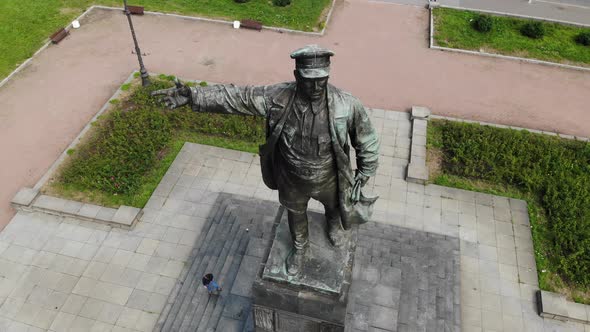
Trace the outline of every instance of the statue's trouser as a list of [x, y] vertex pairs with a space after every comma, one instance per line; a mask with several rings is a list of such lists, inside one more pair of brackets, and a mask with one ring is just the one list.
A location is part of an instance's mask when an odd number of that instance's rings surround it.
[[314, 183], [306, 185], [302, 184], [293, 185], [290, 181], [279, 175], [279, 184], [278, 188], [279, 194], [279, 201], [288, 211], [288, 219], [291, 236], [296, 250], [304, 249], [309, 243], [308, 229], [307, 206], [310, 199], [312, 198], [317, 200], [323, 204], [325, 209], [325, 214], [329, 227], [341, 227], [337, 181], [336, 174], [334, 176], [320, 184]]

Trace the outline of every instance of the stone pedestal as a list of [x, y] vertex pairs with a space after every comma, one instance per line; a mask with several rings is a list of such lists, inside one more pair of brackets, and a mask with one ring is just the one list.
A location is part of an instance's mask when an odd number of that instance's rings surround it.
[[318, 213], [309, 213], [310, 247], [300, 275], [295, 277], [286, 274], [285, 260], [293, 248], [285, 210], [276, 228], [274, 240], [261, 275], [257, 277], [253, 287], [254, 305], [253, 312], [256, 331], [313, 332], [344, 331], [348, 290], [351, 282], [353, 242], [349, 233], [345, 244], [340, 248], [333, 247], [327, 238], [325, 217]]

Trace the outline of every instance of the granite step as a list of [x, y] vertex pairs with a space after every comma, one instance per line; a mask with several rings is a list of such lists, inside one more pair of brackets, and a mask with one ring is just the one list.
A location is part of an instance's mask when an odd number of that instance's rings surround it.
[[[164, 331], [173, 321], [178, 309], [177, 301], [176, 301], [184, 286], [182, 282], [177, 282], [160, 317], [153, 331]], [[218, 205], [213, 217], [204, 225], [205, 229], [201, 233], [192, 251], [188, 261], [193, 262], [196, 255], [202, 247], [207, 237], [215, 224], [213, 221], [219, 218], [225, 211], [228, 205], [222, 204]], [[189, 272], [190, 266], [184, 268], [178, 280], [184, 280]]]
[[222, 204], [227, 205], [224, 213], [219, 217], [214, 219], [215, 225], [215, 230], [208, 235], [203, 245], [210, 250], [201, 250], [198, 255], [194, 258], [192, 267], [184, 282], [183, 294], [176, 302], [178, 308], [175, 317], [170, 319], [174, 321], [168, 324], [171, 331], [180, 331], [188, 329], [186, 321], [191, 322], [188, 318], [195, 317], [199, 318], [201, 315], [201, 311], [196, 311], [199, 306], [198, 299], [194, 299], [196, 291], [201, 289], [201, 276], [208, 271], [211, 272], [212, 266], [208, 263], [218, 261], [219, 251], [222, 245], [211, 246], [212, 239], [219, 243], [223, 243], [227, 233], [227, 229], [232, 227], [227, 221], [233, 217], [235, 211], [239, 208], [241, 214], [246, 204], [242, 203], [237, 204], [232, 200], [227, 200]]
[[[185, 331], [208, 332], [228, 330], [235, 331], [248, 331], [247, 327], [253, 324], [246, 324], [250, 314], [251, 302], [249, 298], [230, 293], [234, 287], [234, 283], [239, 280], [240, 267], [247, 250], [251, 250], [257, 258], [264, 252], [264, 248], [259, 248], [262, 243], [270, 243], [272, 236], [272, 228], [279, 204], [244, 198], [237, 196], [226, 195], [219, 198], [220, 203], [215, 215], [208, 222], [206, 234], [202, 233], [198, 243], [193, 250], [188, 265], [177, 283], [176, 296], [170, 298], [170, 310], [160, 318], [158, 331]], [[200, 282], [204, 273], [213, 273], [216, 280], [223, 289], [219, 296], [210, 296]], [[250, 239], [258, 239], [252, 245], [253, 249], [249, 249]], [[231, 314], [236, 311], [240, 314]]]
[[226, 219], [230, 221], [225, 223], [219, 222], [216, 226], [216, 230], [211, 238], [204, 244], [205, 248], [194, 260], [194, 265], [184, 281], [185, 290], [181, 301], [178, 301], [180, 307], [177, 316], [172, 325], [172, 331], [181, 331], [185, 330], [184, 321], [189, 313], [193, 314], [198, 307], [198, 303], [194, 303], [194, 297], [195, 293], [201, 290], [201, 277], [207, 272], [211, 272], [207, 270], [211, 262], [215, 262], [218, 258], [223, 248], [223, 244], [230, 233], [226, 230], [229, 228], [230, 230], [234, 228], [235, 218], [233, 211], [228, 212], [227, 210], [222, 220]]
[[[209, 298], [203, 313], [195, 316], [192, 320], [191, 325], [191, 332], [193, 327], [199, 332], [203, 332], [207, 329], [211, 316], [216, 317], [216, 311], [223, 310], [223, 304], [228, 296], [234, 281], [237, 270], [245, 249], [249, 240], [249, 236], [247, 230], [250, 226], [251, 220], [256, 217], [255, 212], [249, 205], [241, 204], [239, 216], [237, 221], [240, 225], [240, 230], [236, 237], [236, 241], [232, 245], [231, 249], [222, 265], [217, 265], [214, 269], [221, 269], [218, 278], [220, 284], [224, 290], [219, 297]], [[237, 266], [230, 270], [233, 260]], [[221, 307], [217, 308], [221, 302]]]
[[227, 272], [223, 274], [224, 281], [222, 281], [225, 288], [224, 289], [223, 296], [219, 297], [211, 308], [212, 309], [207, 308], [204, 318], [202, 319], [197, 332], [204, 332], [215, 331], [224, 309], [227, 302], [230, 297], [230, 292], [237, 275], [243, 255], [239, 253], [247, 247], [249, 240], [248, 234], [244, 231], [241, 235], [241, 238], [237, 250], [237, 254], [232, 257], [226, 262], [227, 266]]
[[[197, 332], [205, 332], [210, 321], [214, 321], [216, 311], [222, 310], [226, 299], [229, 295], [237, 270], [233, 271], [229, 271], [229, 267], [231, 266], [234, 259], [241, 261], [241, 255], [236, 255], [239, 251], [240, 247], [243, 247], [243, 243], [248, 241], [247, 235], [244, 236], [245, 230], [241, 230], [237, 237], [236, 244], [232, 253], [232, 257], [229, 257], [223, 264], [228, 266], [226, 273], [220, 272], [220, 284], [224, 291], [220, 295], [210, 299], [204, 312], [198, 319], [193, 319], [193, 325], [196, 329]], [[228, 275], [228, 273], [232, 273], [235, 275]], [[213, 326], [213, 328], [217, 325]]]
[[[213, 253], [210, 257], [206, 257], [202, 262], [200, 267], [195, 274], [191, 276], [193, 285], [190, 301], [185, 301], [186, 313], [182, 319], [180, 327], [180, 331], [195, 331], [198, 325], [191, 324], [191, 321], [200, 320], [204, 312], [210, 301], [214, 301], [216, 297], [210, 296], [205, 288], [201, 285], [201, 277], [207, 273], [212, 273], [217, 279], [221, 270], [221, 265], [225, 260], [238, 231], [239, 227], [238, 218], [231, 213], [231, 227], [219, 238], [217, 243], [211, 244]], [[217, 227], [225, 228], [225, 224], [221, 224]]]
[[178, 316], [182, 317], [182, 305], [185, 301], [185, 298], [190, 289], [194, 289], [194, 285], [185, 281], [191, 281], [190, 276], [195, 274], [202, 260], [212, 238], [214, 238], [220, 221], [224, 218], [225, 215], [235, 208], [231, 204], [231, 200], [227, 200], [222, 202], [220, 207], [216, 214], [209, 222], [209, 227], [207, 233], [202, 234], [202, 235], [198, 242], [198, 246], [193, 251], [193, 257], [191, 257], [192, 264], [188, 270], [184, 279], [180, 279], [178, 293], [174, 299], [174, 303], [167, 316], [165, 322], [160, 331], [171, 331], [178, 330], [178, 326], [175, 330], [174, 325]]
[[[219, 275], [219, 283], [225, 289], [219, 297], [211, 298], [207, 302], [203, 314], [195, 315], [190, 326], [192, 331], [203, 332], [215, 331], [228, 300], [231, 296], [229, 293], [237, 276], [239, 268], [249, 242], [250, 237], [249, 230], [252, 228], [254, 219], [261, 219], [260, 211], [257, 209], [259, 204], [247, 204], [243, 202], [240, 207], [240, 211], [238, 221], [241, 226], [241, 230], [235, 239], [239, 239], [232, 247], [232, 250], [225, 261]], [[234, 245], [240, 243], [237, 247]]]

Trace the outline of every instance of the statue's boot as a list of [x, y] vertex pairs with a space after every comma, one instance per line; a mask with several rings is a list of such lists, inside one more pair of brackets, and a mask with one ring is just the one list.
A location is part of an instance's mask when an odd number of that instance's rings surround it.
[[336, 247], [341, 247], [345, 244], [346, 240], [346, 232], [343, 228], [341, 224], [340, 218], [333, 218], [327, 220], [328, 226], [328, 237], [332, 245]]
[[305, 259], [306, 247], [300, 249], [294, 248], [289, 255], [286, 260], [286, 269], [288, 274], [292, 276], [298, 275], [301, 271], [303, 267], [304, 259]]

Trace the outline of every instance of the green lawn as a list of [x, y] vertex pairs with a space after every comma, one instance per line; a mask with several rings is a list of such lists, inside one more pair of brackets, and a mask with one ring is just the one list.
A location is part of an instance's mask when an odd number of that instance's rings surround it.
[[[21, 63], [28, 58], [42, 46], [44, 42], [55, 30], [68, 24], [92, 5], [96, 4], [121, 7], [123, 2], [112, 0], [0, 0], [0, 79], [4, 78]], [[330, 4], [331, 0], [296, 0], [290, 5], [286, 7], [273, 6], [270, 0], [252, 0], [243, 4], [236, 3], [232, 0], [130, 0], [129, 5], [144, 5], [146, 10], [238, 20], [247, 18], [261, 21], [264, 25], [284, 27], [294, 29], [308, 31], [318, 30], [322, 24], [320, 17]]]
[[590, 143], [564, 139], [521, 131], [447, 121], [435, 120], [429, 123], [427, 143], [429, 164], [439, 164], [431, 174], [434, 183], [445, 186], [477, 191], [527, 200], [540, 288], [561, 293], [578, 302], [590, 304]]
[[185, 142], [191, 142], [256, 153], [265, 136], [264, 119], [260, 117], [201, 113], [194, 113], [188, 106], [170, 111], [149, 95], [150, 91], [171, 86], [173, 77], [161, 75], [161, 79], [152, 78], [152, 85], [146, 88], [141, 87], [137, 78], [132, 85], [126, 85], [129, 95], [112, 103], [112, 108], [105, 114], [101, 115], [79, 145], [73, 150], [68, 151], [69, 156], [52, 181], [43, 188], [43, 192], [48, 194], [84, 202], [113, 207], [121, 205], [141, 207], [145, 205]]
[[528, 20], [497, 16], [493, 16], [493, 30], [488, 33], [482, 33], [475, 30], [471, 25], [473, 19], [479, 15], [477, 12], [444, 8], [435, 8], [434, 13], [434, 42], [439, 46], [459, 49], [476, 50], [482, 49], [487, 52], [513, 56], [531, 58], [554, 62], [584, 66], [590, 66], [590, 47], [576, 44], [574, 40], [575, 36], [581, 32], [588, 29], [553, 23], [543, 23], [547, 34], [541, 39], [531, 39], [520, 34], [520, 29]]

